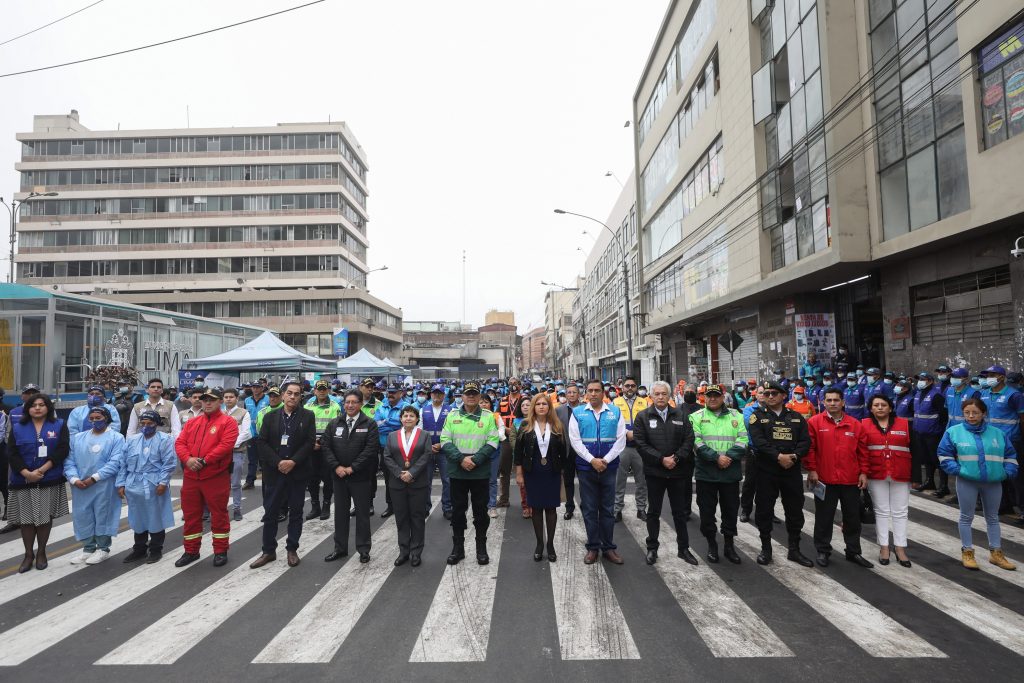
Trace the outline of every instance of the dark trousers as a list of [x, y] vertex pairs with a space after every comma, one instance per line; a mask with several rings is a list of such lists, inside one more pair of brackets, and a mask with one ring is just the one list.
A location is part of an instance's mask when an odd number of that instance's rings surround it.
[[478, 540], [484, 540], [489, 526], [489, 518], [487, 512], [487, 505], [489, 493], [489, 479], [464, 479], [451, 477], [450, 482], [450, 489], [453, 507], [451, 525], [454, 537], [463, 539], [467, 528], [467, 513], [471, 500], [473, 515], [473, 522]]
[[912, 432], [911, 437], [912, 469], [911, 477], [913, 483], [937, 483], [941, 489], [947, 482], [947, 477], [944, 471], [939, 470], [939, 482], [933, 482], [933, 478], [938, 467], [937, 449], [941, 439], [942, 434], [928, 434]]
[[682, 550], [689, 547], [689, 540], [685, 517], [691, 506], [690, 481], [683, 477], [660, 477], [651, 475], [646, 480], [648, 490], [647, 523], [648, 536], [645, 543], [648, 550], [658, 550], [659, 544], [660, 518], [665, 495], [667, 491], [678, 542], [678, 549]]
[[814, 497], [815, 519], [813, 537], [816, 550], [821, 553], [830, 553], [832, 549], [833, 524], [837, 506], [841, 504], [842, 514], [842, 531], [846, 546], [846, 553], [861, 554], [860, 534], [861, 528], [860, 510], [861, 506], [861, 493], [856, 485], [826, 484], [826, 488], [824, 500]]
[[165, 530], [157, 532], [148, 532], [134, 533], [134, 544], [133, 548], [135, 551], [144, 552], [148, 549], [151, 552], [161, 552], [163, 547], [166, 534]]
[[248, 464], [246, 478], [246, 483], [254, 483], [257, 474], [259, 454], [256, 445], [250, 440], [248, 447]]
[[332, 474], [332, 485], [334, 501], [334, 520], [335, 528], [334, 539], [335, 549], [347, 553], [350, 525], [350, 505], [354, 504], [356, 512], [355, 519], [355, 547], [359, 553], [369, 553], [371, 546], [370, 518], [369, 513], [372, 501], [370, 480], [357, 481], [347, 477], [339, 479]]
[[[1018, 475], [1015, 481], [1007, 480], [1016, 494], [1016, 501], [1021, 514], [1024, 515], [1024, 467], [1018, 467]], [[1024, 439], [1014, 439], [1011, 442], [1016, 453], [1019, 463], [1024, 461]], [[1004, 488], [1004, 500], [1014, 501], [1014, 497], [1007, 497]]]
[[265, 489], [262, 546], [263, 553], [274, 554], [278, 545], [276, 537], [278, 529], [277, 515], [284, 500], [288, 504], [288, 530], [286, 544], [286, 550], [294, 551], [298, 549], [303, 523], [303, 508], [307, 482], [306, 478], [296, 478], [292, 476], [282, 475], [274, 476], [268, 483], [266, 471], [264, 474], [264, 485]]
[[510, 482], [513, 460], [513, 455], [510, 438], [506, 438], [505, 441], [500, 442], [499, 483], [499, 489], [497, 499], [497, 506], [509, 506]]
[[[420, 556], [424, 545], [425, 532], [426, 510], [429, 505], [430, 491], [429, 486], [416, 488], [393, 486], [392, 499], [397, 527], [400, 555]], [[484, 512], [486, 517], [486, 500]]]
[[586, 549], [604, 552], [618, 548], [613, 541], [614, 523], [614, 501], [617, 470], [609, 469], [599, 473], [591, 469], [579, 469], [577, 472], [580, 491], [580, 503], [587, 535]]
[[782, 474], [776, 474], [759, 468], [757, 472], [757, 487], [755, 499], [756, 512], [755, 519], [762, 540], [770, 538], [773, 527], [774, 505], [780, 495], [785, 513], [785, 522], [790, 549], [799, 547], [800, 537], [804, 522], [803, 507], [804, 493], [799, 464]]
[[315, 450], [311, 456], [313, 472], [306, 487], [310, 494], [312, 507], [315, 510], [320, 507], [320, 485], [323, 484], [323, 504], [329, 507], [333, 496], [333, 483], [334, 477], [332, 473], [327, 473], [323, 458], [322, 450]]
[[740, 482], [714, 482], [697, 480], [696, 485], [696, 494], [700, 517], [700, 528], [701, 534], [710, 540], [714, 540], [718, 531], [716, 523], [716, 510], [720, 505], [721, 511], [721, 534], [728, 539], [737, 535], [737, 516], [740, 505]]
[[562, 471], [563, 482], [565, 491], [565, 507], [567, 512], [573, 512], [575, 509], [575, 484], [576, 470], [575, 457], [570, 454]]
[[749, 516], [753, 509], [755, 499], [757, 476], [757, 472], [756, 457], [752, 449], [748, 448], [747, 453], [744, 459], [742, 484], [740, 496], [740, 508]]
[[[384, 461], [385, 449], [382, 447], [379, 452], [378, 457], [378, 470], [384, 474], [385, 498], [387, 507], [392, 507], [392, 502], [390, 488], [387, 476], [387, 470]], [[371, 501], [376, 495], [378, 487], [377, 476], [377, 472], [375, 471], [371, 480]]]

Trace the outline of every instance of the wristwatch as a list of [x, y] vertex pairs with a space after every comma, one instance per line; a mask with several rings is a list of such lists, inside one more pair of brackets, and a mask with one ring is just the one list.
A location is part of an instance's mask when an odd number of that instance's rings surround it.
[[206, 462], [205, 458], [201, 457], [197, 458], [197, 459], [201, 466], [205, 467], [207, 463]]

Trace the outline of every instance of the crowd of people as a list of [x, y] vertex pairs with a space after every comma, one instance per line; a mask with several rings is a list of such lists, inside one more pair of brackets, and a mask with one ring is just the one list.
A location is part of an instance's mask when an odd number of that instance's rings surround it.
[[[243, 491], [262, 485], [262, 553], [250, 566], [255, 570], [277, 560], [278, 526], [286, 522], [286, 564], [296, 567], [304, 522], [334, 519], [334, 550], [323, 559], [331, 563], [349, 555], [350, 519], [355, 518], [355, 549], [362, 563], [370, 562], [372, 516], [380, 472], [385, 489], [383, 517], [396, 516], [399, 565], [420, 565], [435, 475], [441, 479], [440, 508], [453, 536], [448, 565], [463, 561], [471, 509], [476, 563], [487, 564], [489, 521], [511, 505], [511, 480], [518, 485], [522, 518], [531, 520], [536, 537], [533, 560], [557, 562], [555, 535], [560, 507], [565, 521], [575, 516], [577, 491], [586, 535], [582, 561], [624, 563], [614, 541], [615, 524], [623, 519], [628, 476], [634, 476], [636, 516], [647, 525], [646, 563], [658, 562], [662, 511], [667, 496], [675, 526], [678, 558], [697, 566], [687, 527], [695, 494], [706, 562], [742, 562], [734, 544], [738, 522], [753, 522], [761, 536], [760, 565], [773, 562], [772, 529], [785, 523], [788, 559], [806, 567], [830, 565], [835, 512], [841, 510], [845, 559], [867, 569], [874, 565], [862, 555], [860, 536], [864, 517], [875, 524], [880, 563], [909, 566], [907, 530], [910, 493], [929, 491], [958, 505], [963, 567], [977, 569], [971, 526], [978, 504], [986, 520], [990, 563], [1009, 571], [1015, 568], [1001, 550], [999, 514], [1024, 512], [1024, 484], [1018, 476], [1024, 406], [1020, 375], [993, 364], [973, 378], [967, 369], [942, 366], [909, 377], [846, 363], [841, 354], [826, 368], [811, 354], [793, 379], [776, 370], [767, 381], [743, 380], [730, 387], [708, 382], [640, 385], [634, 376], [614, 382], [545, 380], [440, 381], [433, 384], [388, 384], [368, 378], [351, 387], [335, 379], [246, 382], [236, 388], [209, 387], [198, 377], [194, 388], [182, 393], [154, 378], [137, 397], [131, 387], [89, 387], [86, 403], [60, 419], [50, 398], [29, 384], [11, 414], [0, 413], [5, 533], [19, 528], [26, 551], [19, 572], [47, 569], [47, 545], [53, 521], [69, 514], [69, 489], [74, 533], [83, 550], [71, 561], [93, 565], [108, 559], [125, 501], [135, 544], [124, 563], [160, 561], [167, 532], [174, 524], [170, 482], [180, 467], [183, 552], [174, 565], [182, 567], [198, 560], [208, 521], [215, 567], [227, 564], [231, 521], [243, 520]], [[814, 496], [813, 561], [801, 551], [805, 496]], [[780, 498], [784, 520], [774, 514]]]

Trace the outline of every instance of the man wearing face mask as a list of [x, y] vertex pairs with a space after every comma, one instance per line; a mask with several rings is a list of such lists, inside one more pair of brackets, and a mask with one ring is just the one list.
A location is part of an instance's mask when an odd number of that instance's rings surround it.
[[882, 395], [892, 400], [894, 396], [892, 392], [891, 386], [886, 384], [882, 379], [883, 375], [882, 370], [876, 367], [868, 368], [867, 374], [868, 378], [864, 391], [865, 403], [865, 413], [868, 413], [870, 404], [872, 398], [877, 395]]
[[969, 398], [980, 397], [981, 392], [972, 388], [968, 383], [969, 371], [964, 368], [958, 368], [951, 372], [950, 385], [945, 392], [945, 398], [949, 427], [964, 421], [963, 412], [963, 402]]
[[[614, 514], [617, 522], [621, 521], [628, 473], [632, 471], [636, 485], [635, 498], [637, 517], [643, 521], [647, 521], [647, 486], [644, 469], [644, 464], [633, 439], [633, 424], [638, 414], [650, 405], [649, 399], [636, 396], [637, 382], [634, 376], [625, 377], [622, 387], [625, 394], [613, 398], [612, 404], [618, 409], [626, 425], [626, 446], [620, 455], [618, 470], [616, 474]], [[686, 517], [690, 515], [690, 499], [688, 496], [685, 506]], [[694, 463], [691, 456], [688, 461], [691, 469]]]
[[867, 417], [865, 394], [865, 386], [860, 383], [857, 377], [854, 373], [848, 373], [846, 379], [846, 386], [843, 392], [846, 409], [846, 413], [855, 419], [859, 420]]
[[894, 392], [895, 412], [896, 416], [906, 419], [909, 425], [912, 425], [913, 417], [913, 408], [915, 392], [912, 382], [905, 377], [901, 377], [894, 387]]
[[950, 384], [952, 369], [948, 366], [943, 364], [938, 366], [935, 370], [935, 383], [939, 388], [941, 392], [945, 395], [947, 389], [949, 388]]
[[[912, 473], [919, 483], [911, 488], [917, 491], [932, 490], [936, 489], [934, 478], [938, 465], [938, 446], [946, 427], [947, 417], [944, 395], [935, 383], [931, 373], [923, 372], [917, 376], [916, 391], [914, 402], [914, 419], [912, 425], [912, 454], [914, 458]], [[935, 496], [949, 495], [948, 476], [941, 468], [938, 472], [938, 487]], [[924, 471], [923, 479], [921, 473], [922, 467]]]
[[[1007, 371], [1003, 366], [993, 365], [981, 373], [984, 386], [981, 397], [988, 409], [987, 414], [989, 423], [1001, 430], [1019, 455], [1024, 449], [1024, 441], [1022, 429], [1024, 422], [1024, 394], [1008, 385], [1006, 381]], [[1024, 512], [1024, 482], [1019, 473], [1016, 481], [1004, 480], [1004, 486], [1000, 514], [1009, 512], [1015, 499]], [[1010, 495], [1015, 492], [1017, 497]], [[1024, 515], [1019, 519], [1024, 521]]]
[[842, 365], [842, 372], [844, 372], [854, 364], [854, 360], [849, 351], [848, 345], [845, 343], [839, 343], [836, 354], [832, 360], [832, 368], [836, 371], [840, 371], [839, 365]]
[[121, 433], [121, 423], [119, 415], [115, 407], [106, 401], [104, 388], [95, 384], [89, 388], [85, 405], [77, 407], [71, 411], [67, 421], [69, 436], [73, 437], [77, 433], [91, 429], [87, 419], [90, 410], [99, 407], [105, 408], [111, 414], [111, 430]]

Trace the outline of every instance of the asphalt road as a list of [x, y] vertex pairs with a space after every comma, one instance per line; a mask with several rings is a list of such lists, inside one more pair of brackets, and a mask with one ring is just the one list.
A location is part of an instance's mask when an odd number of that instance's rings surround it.
[[[471, 557], [453, 570], [444, 563], [451, 546], [449, 526], [436, 505], [429, 520], [422, 567], [392, 567], [397, 553], [393, 520], [374, 519], [372, 561], [362, 566], [354, 552], [345, 562], [323, 563], [332, 546], [332, 522], [306, 522], [302, 543], [303, 563], [288, 570], [282, 546], [277, 563], [256, 571], [246, 566], [259, 552], [259, 489], [245, 500], [246, 520], [233, 524], [229, 565], [214, 569], [207, 536], [201, 561], [180, 570], [171, 566], [180, 553], [181, 526], [168, 533], [164, 560], [151, 566], [120, 563], [131, 543], [130, 531], [115, 539], [116, 556], [95, 567], [68, 564], [77, 549], [67, 517], [55, 528], [49, 570], [16, 574], [22, 547], [16, 533], [0, 537], [0, 680], [200, 680], [331, 680], [354, 676], [370, 680], [687, 680], [910, 680], [996, 676], [1016, 679], [1024, 649], [1024, 569], [1009, 573], [989, 565], [983, 531], [974, 532], [982, 572], [961, 569], [954, 508], [914, 495], [910, 515], [911, 569], [895, 565], [865, 570], [843, 561], [840, 529], [836, 528], [832, 566], [808, 570], [786, 561], [781, 545], [769, 569], [754, 563], [757, 536], [753, 526], [740, 524], [741, 565], [707, 563], [695, 516], [688, 526], [701, 566], [694, 568], [675, 557], [672, 521], [663, 522], [661, 560], [652, 568], [643, 563], [645, 529], [627, 496], [626, 520], [614, 532], [626, 565], [582, 564], [584, 529], [579, 513], [570, 523], [559, 518], [557, 563], [533, 562], [534, 530], [514, 506], [492, 522], [489, 544], [492, 564], [479, 568]], [[1011, 559], [1024, 560], [1024, 529], [1004, 525], [1004, 548]], [[865, 526], [865, 557], [877, 558], [873, 526]], [[812, 503], [808, 500], [803, 549], [811, 554]], [[785, 545], [785, 530], [777, 525], [775, 539]], [[375, 510], [385, 507], [381, 486]]]

